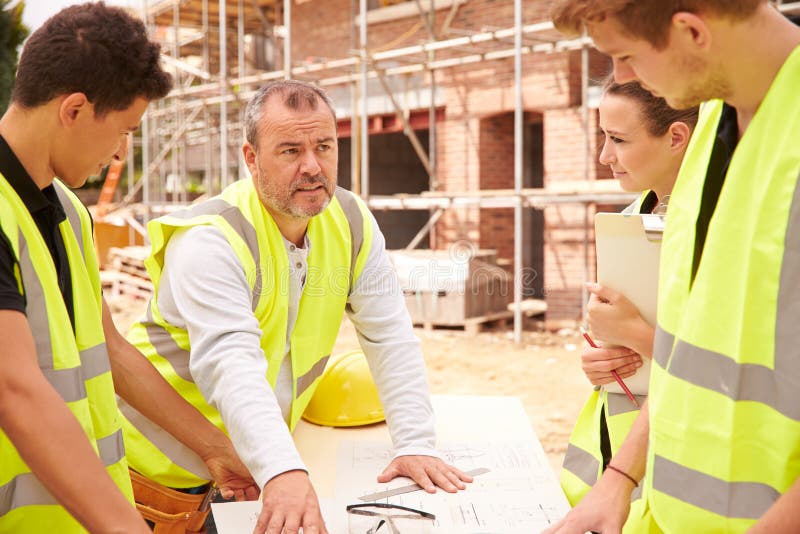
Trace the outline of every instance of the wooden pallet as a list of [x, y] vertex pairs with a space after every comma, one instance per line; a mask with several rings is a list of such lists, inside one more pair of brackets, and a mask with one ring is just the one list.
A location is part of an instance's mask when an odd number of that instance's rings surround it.
[[129, 296], [134, 298], [148, 300], [152, 294], [153, 290], [152, 282], [148, 280], [122, 272], [107, 270], [101, 272], [101, 280], [103, 288], [112, 297]]
[[415, 322], [413, 326], [422, 327], [425, 331], [430, 331], [434, 329], [444, 329], [448, 328], [455, 329], [463, 329], [467, 334], [474, 335], [486, 329], [495, 328], [506, 328], [513, 322], [513, 311], [501, 311], [485, 315], [467, 318], [460, 322], [449, 322], [445, 323], [432, 320], [429, 321]]
[[149, 254], [149, 247], [139, 247], [133, 246], [121, 248], [116, 247], [109, 249], [109, 259], [110, 269], [101, 271], [101, 281], [105, 290], [113, 297], [127, 296], [139, 299], [149, 299], [153, 291], [153, 286], [143, 262]]
[[116, 271], [123, 272], [149, 280], [149, 276], [143, 261], [148, 257], [150, 251], [149, 247], [132, 246], [123, 248], [113, 247], [109, 250], [109, 263], [112, 269]]

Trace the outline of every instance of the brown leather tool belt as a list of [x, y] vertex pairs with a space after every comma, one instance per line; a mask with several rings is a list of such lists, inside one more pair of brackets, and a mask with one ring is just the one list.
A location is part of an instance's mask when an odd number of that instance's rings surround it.
[[146, 520], [154, 524], [154, 534], [205, 534], [204, 524], [210, 509], [210, 499], [211, 486], [207, 492], [199, 494], [190, 494], [166, 487], [147, 478], [135, 471], [129, 470], [137, 509]]

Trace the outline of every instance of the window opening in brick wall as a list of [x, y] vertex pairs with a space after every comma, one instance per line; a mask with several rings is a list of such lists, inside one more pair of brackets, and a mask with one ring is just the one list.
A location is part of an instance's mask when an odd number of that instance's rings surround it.
[[[418, 194], [428, 189], [429, 181], [428, 175], [407, 137], [401, 132], [369, 135], [370, 193], [376, 195], [389, 195], [401, 193]], [[373, 212], [385, 236], [387, 249], [403, 249], [427, 222], [430, 216], [429, 210], [383, 210]], [[339, 154], [338, 185], [350, 190], [351, 165], [350, 152], [352, 138], [348, 137], [340, 137], [338, 141]], [[428, 152], [429, 129], [417, 129], [415, 131], [426, 153]], [[429, 248], [429, 239], [424, 239], [417, 248], [424, 249]]]

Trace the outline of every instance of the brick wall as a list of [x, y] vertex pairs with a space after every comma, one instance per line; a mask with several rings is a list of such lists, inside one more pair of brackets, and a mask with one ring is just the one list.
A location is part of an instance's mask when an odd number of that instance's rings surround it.
[[[511, 112], [483, 119], [480, 124], [479, 155], [480, 189], [509, 189], [514, 187], [514, 116]], [[497, 248], [499, 258], [507, 260], [510, 269], [514, 272], [514, 236], [513, 232], [514, 212], [511, 208], [480, 209], [479, 240], [480, 248]]]
[[[513, 187], [513, 113], [515, 100], [513, 58], [466, 64], [435, 72], [437, 86], [444, 96], [444, 118], [438, 122], [436, 139], [439, 187], [441, 191], [460, 192]], [[590, 160], [588, 176], [584, 172], [584, 132], [581, 113], [581, 53], [574, 51], [554, 54], [537, 53], [523, 56], [523, 107], [528, 112], [534, 112], [543, 122], [545, 187], [557, 181], [608, 178], [608, 172], [597, 163], [596, 111], [590, 114]], [[546, 208], [544, 230], [544, 286], [548, 307], [548, 320], [578, 320], [581, 308], [581, 287], [585, 274], [584, 222], [593, 215], [580, 206], [564, 205]], [[324, 0], [293, 5], [292, 55], [296, 64], [307, 58], [345, 58], [351, 46], [351, 24], [355, 16], [349, 0]], [[457, 241], [468, 240], [480, 247], [497, 248], [500, 259], [513, 260], [513, 209], [449, 209], [436, 226], [431, 244], [436, 248], [445, 248]], [[456, 11], [449, 25], [452, 37], [513, 26], [513, 0], [469, 0]], [[416, 15], [368, 26], [370, 49], [395, 48], [427, 41], [429, 33]], [[550, 0], [525, 0], [523, 4], [523, 24], [546, 21]], [[592, 78], [598, 80], [609, 70], [608, 61], [598, 53], [591, 52], [589, 70]], [[441, 32], [450, 9], [437, 10], [435, 27]], [[461, 49], [436, 52], [436, 59], [462, 55], [470, 51]], [[594, 279], [594, 254], [590, 245], [588, 279]], [[491, 45], [497, 49], [513, 48], [513, 39]]]

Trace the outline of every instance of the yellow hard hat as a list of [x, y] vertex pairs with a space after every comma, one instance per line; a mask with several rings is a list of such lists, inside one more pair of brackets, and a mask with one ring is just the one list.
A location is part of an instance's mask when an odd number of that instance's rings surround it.
[[385, 417], [375, 384], [370, 373], [366, 359], [362, 351], [356, 350], [331, 357], [316, 390], [303, 415], [307, 421], [323, 426], [346, 427], [365, 425], [383, 421]]

